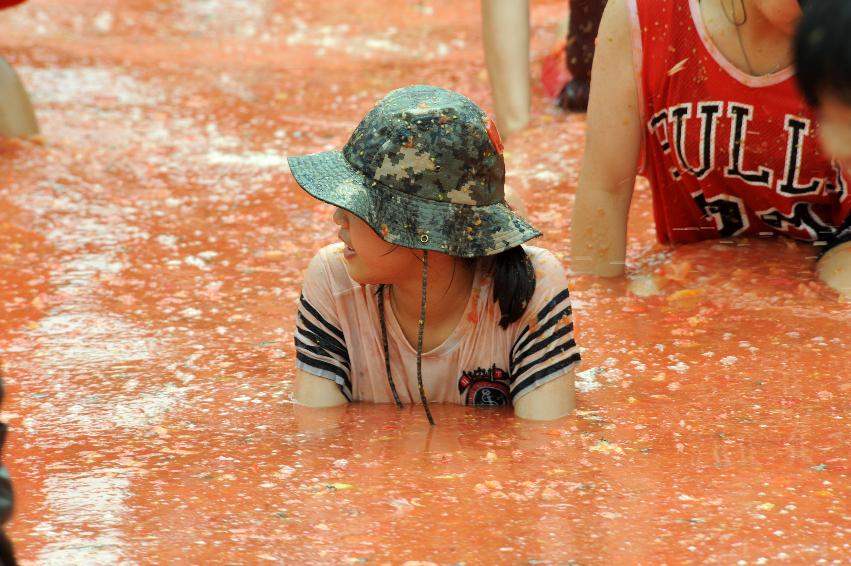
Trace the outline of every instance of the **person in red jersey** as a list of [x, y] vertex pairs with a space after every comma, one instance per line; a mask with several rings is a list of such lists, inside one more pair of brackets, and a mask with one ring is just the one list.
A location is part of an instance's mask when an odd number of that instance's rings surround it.
[[[624, 272], [627, 215], [637, 173], [647, 178], [652, 189], [657, 237], [661, 243], [682, 244], [717, 238], [785, 236], [816, 243], [822, 251], [851, 245], [838, 236], [851, 211], [851, 198], [841, 171], [821, 149], [816, 138], [816, 116], [796, 87], [791, 58], [792, 42], [801, 11], [798, 0], [610, 0], [603, 18], [594, 65], [585, 156], [580, 176], [572, 228], [574, 270], [612, 277]], [[849, 290], [820, 269], [820, 274], [828, 284], [847, 295]]]

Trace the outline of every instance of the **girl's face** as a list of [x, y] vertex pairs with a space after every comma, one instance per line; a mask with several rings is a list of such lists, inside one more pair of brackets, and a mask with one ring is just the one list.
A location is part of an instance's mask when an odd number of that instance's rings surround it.
[[383, 240], [361, 219], [345, 210], [337, 208], [333, 216], [334, 222], [341, 227], [337, 235], [345, 245], [344, 252], [349, 274], [354, 280], [362, 284], [392, 284], [408, 278], [412, 275], [419, 278], [423, 264], [412, 250], [391, 244]]

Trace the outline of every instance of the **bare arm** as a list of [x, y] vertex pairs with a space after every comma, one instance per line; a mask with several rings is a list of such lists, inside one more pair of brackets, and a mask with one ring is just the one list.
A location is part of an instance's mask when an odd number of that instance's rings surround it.
[[317, 408], [338, 406], [348, 402], [346, 398], [342, 393], [338, 385], [333, 381], [313, 375], [300, 369], [296, 369], [294, 399], [300, 404], [309, 407]]
[[838, 245], [829, 251], [818, 261], [816, 269], [819, 276], [825, 283], [845, 297], [851, 300], [851, 242], [846, 242]]
[[642, 141], [641, 113], [633, 62], [632, 32], [626, 0], [610, 0], [605, 10], [598, 37], [593, 67], [584, 158], [581, 171], [572, 220], [572, 257], [571, 268], [576, 272], [608, 276], [623, 275], [626, 243], [627, 220], [637, 169], [637, 163]]
[[514, 414], [521, 418], [531, 420], [551, 420], [566, 416], [573, 412], [575, 405], [574, 371], [571, 371], [537, 388], [516, 400], [514, 404]]

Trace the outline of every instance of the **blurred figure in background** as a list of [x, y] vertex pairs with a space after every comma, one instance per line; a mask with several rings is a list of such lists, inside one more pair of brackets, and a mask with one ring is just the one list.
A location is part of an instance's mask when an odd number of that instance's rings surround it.
[[[497, 127], [506, 136], [525, 127], [529, 120], [530, 107], [529, 22], [529, 0], [482, 0], [482, 20], [485, 57], [494, 100]], [[569, 21], [566, 46], [566, 65], [569, 76], [567, 84], [557, 89], [559, 105], [565, 109], [584, 112], [587, 105], [595, 41], [606, 0], [569, 0]]]
[[485, 58], [494, 101], [496, 123], [499, 131], [506, 137], [516, 131], [523, 129], [529, 121], [531, 100], [530, 94], [529, 33], [529, 11], [528, 0], [481, 0], [482, 23]]
[[[13, 506], [13, 495], [10, 478], [8, 472], [2, 462], [3, 449], [7, 430], [5, 423], [0, 422], [0, 566], [14, 566], [17, 564], [15, 558], [12, 545], [5, 532], [4, 526], [11, 517]], [[2, 360], [0, 360], [0, 405], [2, 405], [3, 395], [3, 380], [4, 374]]]
[[566, 65], [571, 77], [559, 95], [558, 102], [561, 107], [570, 111], [585, 112], [587, 108], [590, 90], [591, 72], [596, 40], [603, 11], [607, 0], [570, 0], [569, 13], [569, 21], [566, 50]]
[[[851, 3], [847, 0], [803, 0], [804, 12], [795, 37], [794, 50], [797, 81], [807, 101], [815, 108], [819, 121], [819, 137], [824, 148], [842, 168], [846, 187], [845, 198], [851, 199], [848, 189], [848, 175], [851, 170], [851, 41]], [[851, 215], [841, 228], [832, 248], [826, 250], [818, 265], [821, 278], [835, 281], [835, 286], [843, 288], [845, 294], [851, 296], [851, 261], [842, 257], [851, 254]]]
[[815, 136], [819, 121], [796, 87], [791, 57], [793, 39], [801, 14], [800, 0], [610, 0], [602, 21], [589, 107], [586, 145], [572, 219], [572, 270], [610, 277], [624, 275], [628, 215], [637, 173], [648, 179], [652, 192], [657, 239], [660, 243], [682, 244], [714, 239], [783, 236], [813, 243], [821, 250], [839, 250], [822, 256], [816, 269], [826, 284], [846, 295], [850, 292], [834, 270], [824, 269], [828, 254], [851, 266], [851, 255], [840, 251], [851, 247], [842, 229], [851, 214], [851, 203], [843, 176], [820, 149]]
[[[38, 124], [28, 95], [18, 75], [2, 56], [0, 56], [0, 136], [7, 137], [19, 137], [35, 135], [39, 133]], [[0, 0], [0, 10], [22, 3], [26, 0]]]

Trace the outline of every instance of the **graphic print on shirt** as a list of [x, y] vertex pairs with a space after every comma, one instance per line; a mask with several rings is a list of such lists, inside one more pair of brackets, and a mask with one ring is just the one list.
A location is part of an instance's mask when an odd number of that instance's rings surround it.
[[749, 226], [747, 215], [742, 199], [730, 195], [722, 194], [717, 195], [708, 200], [702, 191], [692, 192], [692, 197], [705, 216], [713, 220], [721, 237], [734, 237], [746, 231]]
[[690, 166], [686, 154], [686, 137], [685, 128], [686, 120], [692, 116], [692, 104], [688, 103], [681, 104], [670, 108], [670, 121], [674, 123], [674, 130], [676, 157], [681, 169], [690, 173], [700, 180], [715, 168], [714, 163], [715, 152], [714, 148], [718, 117], [723, 106], [723, 102], [702, 102], [697, 105], [701, 123], [700, 150], [700, 164], [696, 167]]
[[783, 179], [779, 182], [776, 189], [779, 194], [789, 196], [795, 196], [813, 194], [818, 194], [824, 185], [826, 179], [820, 178], [815, 178], [806, 183], [801, 183], [799, 179], [800, 171], [803, 159], [803, 139], [810, 133], [810, 120], [786, 114], [784, 128], [788, 132], [786, 156]]
[[759, 211], [757, 214], [763, 222], [779, 231], [787, 232], [790, 226], [807, 232], [811, 239], [815, 240], [827, 237], [833, 234], [834, 230], [827, 224], [813, 211], [812, 203], [804, 202], [798, 202], [793, 205], [791, 216], [784, 214], [775, 208], [770, 209], [766, 211]]
[[727, 116], [732, 119], [729, 143], [729, 163], [723, 175], [728, 178], [738, 179], [750, 185], [770, 188], [773, 180], [773, 170], [759, 165], [756, 170], [750, 171], [745, 170], [744, 163], [746, 152], [746, 139], [748, 128], [748, 124], [752, 121], [754, 109], [752, 105], [731, 102], [728, 106]]
[[505, 406], [510, 405], [509, 374], [494, 364], [489, 368], [485, 369], [480, 367], [473, 370], [464, 371], [458, 382], [459, 393], [463, 394], [466, 389], [465, 405], [482, 406]]
[[[666, 108], [653, 115], [647, 122], [648, 131], [654, 135], [664, 154], [672, 154], [674, 166], [668, 171], [674, 181], [681, 181], [684, 175], [692, 175], [698, 182], [717, 169], [716, 162], [719, 122], [723, 116], [729, 123], [728, 163], [723, 168], [723, 176], [761, 190], [774, 190], [778, 194], [788, 198], [820, 194], [823, 190], [837, 186], [822, 178], [800, 179], [804, 142], [810, 133], [811, 123], [808, 119], [787, 114], [784, 119], [786, 138], [785, 163], [779, 179], [775, 179], [775, 171], [762, 165], [747, 170], [745, 163], [756, 159], [749, 157], [747, 142], [748, 126], [754, 117], [754, 106], [733, 101], [725, 104], [721, 101], [705, 102], [687, 102]], [[706, 219], [712, 221], [721, 237], [733, 237], [747, 232], [750, 227], [746, 203], [740, 196], [722, 193], [707, 198], [701, 189], [690, 193], [692, 198]], [[772, 209], [754, 213], [769, 226], [779, 232], [787, 233], [794, 228], [814, 239], [830, 233], [830, 227], [812, 211], [812, 207], [794, 203], [790, 215], [776, 209]], [[700, 120], [700, 138], [698, 143], [689, 140], [687, 135], [689, 120]], [[690, 158], [686, 148], [698, 146], [698, 159]]]

